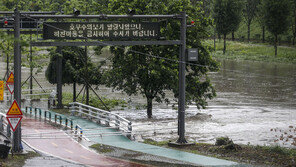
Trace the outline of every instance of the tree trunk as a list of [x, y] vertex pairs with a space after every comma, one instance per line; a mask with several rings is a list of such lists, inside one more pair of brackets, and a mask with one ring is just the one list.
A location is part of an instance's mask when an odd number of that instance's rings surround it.
[[247, 33], [248, 37], [246, 38], [248, 38], [248, 42], [250, 42], [250, 25], [252, 24], [248, 23], [247, 28], [248, 26], [248, 32], [247, 30], [248, 35]]
[[224, 43], [223, 54], [227, 53], [226, 52], [226, 34], [224, 34]]
[[218, 39], [220, 43], [221, 40], [221, 34], [218, 33]]
[[296, 31], [296, 0], [294, 0], [294, 28], [293, 32], [294, 30], [293, 35], [293, 43], [292, 41], [293, 47], [295, 45]]
[[274, 45], [275, 51], [275, 57], [277, 57], [277, 47], [278, 35], [275, 35]]
[[232, 35], [232, 41], [236, 40], [235, 39], [235, 35], [233, 30]]
[[214, 35], [214, 51], [216, 51], [216, 35]]
[[7, 52], [6, 55], [7, 53], [6, 57], [7, 55], [6, 59], [7, 57], [6, 61], [7, 65], [6, 63], [6, 79], [8, 79], [10, 74], [9, 73], [9, 55]]
[[85, 86], [86, 92], [86, 105], [89, 105], [89, 87], [86, 83], [86, 88]]
[[73, 102], [76, 102], [76, 82], [74, 82], [73, 85]]
[[152, 102], [153, 98], [148, 98], [147, 96], [147, 115], [150, 120], [152, 117]]
[[265, 26], [262, 26], [262, 42], [265, 43]]

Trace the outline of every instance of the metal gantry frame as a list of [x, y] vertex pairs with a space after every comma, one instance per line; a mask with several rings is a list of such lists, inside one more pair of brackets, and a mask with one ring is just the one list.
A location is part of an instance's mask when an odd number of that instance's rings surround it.
[[[179, 55], [179, 86], [178, 109], [178, 132], [179, 138], [176, 143], [183, 144], [187, 143], [185, 136], [185, 72], [186, 60], [185, 56], [186, 52], [186, 30], [187, 26], [186, 22], [187, 18], [186, 12], [181, 12], [180, 14], [168, 15], [107, 15], [103, 14], [97, 15], [81, 15], [77, 16], [73, 15], [49, 15], [53, 13], [51, 12], [47, 15], [43, 13], [41, 15], [37, 12], [21, 12], [16, 9], [13, 13], [14, 15], [14, 35], [15, 39], [14, 46], [14, 73], [15, 79], [14, 86], [15, 88], [14, 93], [14, 97], [20, 106], [21, 102], [21, 47], [19, 39], [20, 39], [20, 17], [26, 17], [38, 20], [39, 19], [99, 19], [103, 20], [110, 19], [176, 19], [180, 20], [181, 24], [180, 29], [180, 40], [172, 40], [150, 41], [96, 41], [74, 42], [32, 42], [31, 45], [40, 47], [45, 46], [110, 46], [119, 45], [123, 46], [142, 45], [179, 45], [180, 50]], [[22, 148], [21, 147], [21, 126], [19, 126], [14, 134], [13, 151], [16, 152], [20, 152]], [[61, 76], [58, 76], [58, 95], [60, 106], [61, 104], [61, 95], [62, 89]], [[0, 12], [0, 14], [12, 14], [12, 12]], [[59, 64], [58, 72], [62, 70]]]

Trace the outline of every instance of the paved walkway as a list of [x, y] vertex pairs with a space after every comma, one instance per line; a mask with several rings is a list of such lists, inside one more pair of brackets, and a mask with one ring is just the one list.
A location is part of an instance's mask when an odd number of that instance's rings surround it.
[[112, 146], [129, 150], [136, 151], [149, 154], [163, 157], [176, 160], [185, 162], [201, 166], [211, 166], [215, 167], [239, 166], [246, 166], [235, 162], [215, 158], [194, 154], [180, 151], [172, 149], [165, 148], [132, 141], [124, 136], [118, 135], [105, 136], [93, 135], [94, 134], [98, 134], [104, 132], [115, 132], [115, 130], [109, 128], [105, 128], [93, 122], [73, 116], [68, 116], [68, 118], [72, 119], [75, 127], [76, 123], [83, 129], [88, 131], [82, 132], [86, 137], [92, 141], [98, 143]]
[[62, 159], [90, 166], [103, 167], [139, 167], [146, 166], [139, 164], [135, 163], [117, 159], [103, 156], [96, 153], [84, 147], [70, 137], [64, 132], [48, 124], [41, 120], [37, 120], [33, 118], [27, 118], [25, 117], [22, 122], [22, 129], [23, 141], [31, 147], [41, 152], [58, 157]]

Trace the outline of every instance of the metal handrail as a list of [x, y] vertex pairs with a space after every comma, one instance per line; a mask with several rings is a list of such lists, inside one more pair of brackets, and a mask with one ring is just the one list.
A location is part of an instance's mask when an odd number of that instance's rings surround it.
[[72, 105], [70, 106], [70, 110], [72, 113], [73, 114], [78, 113], [79, 116], [84, 115], [93, 119], [96, 119], [99, 124], [101, 124], [101, 121], [104, 121], [106, 127], [107, 126], [111, 126], [111, 124], [115, 126], [116, 129], [121, 130], [128, 134], [128, 138], [131, 134], [132, 130], [132, 122], [116, 114], [100, 109], [87, 105], [77, 102], [73, 102], [68, 104]]
[[107, 111], [100, 109], [87, 105], [77, 102], [68, 103], [71, 105], [75, 105], [76, 104], [80, 106], [81, 106], [94, 110], [104, 113], [111, 114], [109, 115], [117, 116], [122, 120], [128, 123], [130, 122], [130, 121], [116, 114], [112, 113], [111, 113], [108, 111]]
[[[7, 120], [2, 118], [6, 118], [6, 114], [2, 113], [0, 113], [0, 117], [1, 121], [0, 122], [1, 122], [0, 127], [1, 125], [0, 132], [0, 133], [6, 137], [6, 139], [8, 139], [11, 143], [12, 138], [11, 140], [12, 131], [10, 130], [10, 126], [7, 125], [9, 125]], [[6, 133], [5, 135], [5, 131], [6, 129]]]

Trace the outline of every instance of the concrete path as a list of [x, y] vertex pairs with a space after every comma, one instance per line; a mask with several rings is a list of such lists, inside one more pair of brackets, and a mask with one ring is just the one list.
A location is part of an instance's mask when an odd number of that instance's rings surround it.
[[37, 120], [33, 118], [29, 118], [25, 117], [22, 122], [22, 130], [23, 140], [26, 144], [35, 149], [46, 154], [55, 156], [65, 160], [75, 162], [79, 164], [83, 164], [88, 166], [105, 167], [139, 167], [146, 166], [139, 164], [135, 163], [121, 160], [100, 155], [84, 147], [70, 137], [64, 132], [48, 124], [41, 120]]

